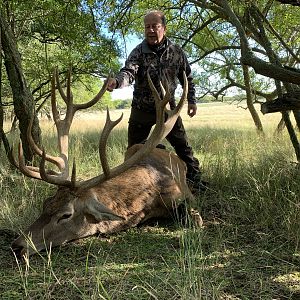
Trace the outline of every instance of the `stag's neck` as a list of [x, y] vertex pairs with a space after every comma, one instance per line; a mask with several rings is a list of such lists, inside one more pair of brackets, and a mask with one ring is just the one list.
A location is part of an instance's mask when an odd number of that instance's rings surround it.
[[111, 233], [126, 229], [137, 225], [152, 217], [166, 216], [173, 209], [172, 201], [180, 196], [180, 191], [177, 185], [167, 177], [151, 167], [146, 169], [142, 166], [137, 166], [124, 173], [101, 184], [93, 189], [93, 192], [101, 202], [118, 215], [124, 217], [125, 221], [105, 221], [97, 224], [97, 231], [101, 233]]
[[184, 163], [175, 155], [161, 149], [156, 149], [146, 158], [145, 158], [136, 165], [121, 174], [102, 183], [90, 190], [98, 200], [100, 202], [110, 209], [116, 214], [123, 217], [125, 221], [110, 221], [100, 222], [96, 224], [98, 232], [105, 233], [117, 232], [136, 225], [152, 217], [163, 217], [169, 215], [177, 205], [176, 202], [182, 201], [189, 192], [188, 199], [190, 194], [185, 182], [185, 176], [186, 168]]

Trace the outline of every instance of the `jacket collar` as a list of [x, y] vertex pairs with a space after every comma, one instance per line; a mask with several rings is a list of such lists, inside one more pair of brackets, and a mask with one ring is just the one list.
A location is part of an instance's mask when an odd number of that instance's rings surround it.
[[[152, 51], [148, 44], [146, 39], [144, 39], [141, 44], [142, 46], [142, 52], [145, 53], [154, 53], [153, 49]], [[167, 48], [173, 43], [166, 37], [165, 37], [167, 45], [166, 48]]]

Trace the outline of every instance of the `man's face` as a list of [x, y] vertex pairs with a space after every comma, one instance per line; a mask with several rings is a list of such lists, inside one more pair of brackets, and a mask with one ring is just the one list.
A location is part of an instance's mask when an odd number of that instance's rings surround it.
[[145, 29], [145, 37], [149, 45], [153, 45], [158, 44], [163, 40], [166, 30], [166, 26], [163, 25], [161, 19], [158, 15], [154, 14], [150, 14], [145, 17], [144, 21]]

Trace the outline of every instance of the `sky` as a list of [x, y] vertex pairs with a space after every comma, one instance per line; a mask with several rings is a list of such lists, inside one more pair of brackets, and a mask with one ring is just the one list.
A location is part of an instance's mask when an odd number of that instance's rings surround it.
[[111, 94], [112, 99], [115, 100], [121, 100], [132, 99], [133, 88], [131, 85], [130, 87], [126, 87], [121, 89], [115, 89]]
[[[133, 87], [134, 86], [131, 86], [120, 89], [115, 89], [111, 94], [113, 100], [121, 100], [132, 99]], [[142, 40], [140, 39], [136, 36], [132, 35], [125, 39], [126, 47], [126, 58], [130, 53]], [[125, 57], [124, 59], [121, 59], [120, 61], [123, 67], [125, 61]]]

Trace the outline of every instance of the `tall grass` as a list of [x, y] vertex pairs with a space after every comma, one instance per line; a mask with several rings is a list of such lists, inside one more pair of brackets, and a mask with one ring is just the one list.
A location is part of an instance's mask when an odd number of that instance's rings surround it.
[[[4, 263], [0, 271], [0, 293], [4, 299], [203, 299], [297, 299], [300, 295], [300, 256], [299, 247], [300, 225], [299, 169], [295, 162], [292, 146], [286, 133], [279, 136], [273, 135], [280, 116], [274, 115], [262, 117], [265, 128], [265, 136], [258, 136], [248, 112], [232, 105], [218, 104], [199, 105], [198, 117], [190, 119], [183, 115], [190, 142], [202, 165], [203, 176], [209, 183], [209, 189], [196, 199], [204, 221], [204, 229], [195, 228], [190, 220], [184, 224], [175, 220], [134, 229], [107, 237], [91, 237], [29, 258], [24, 262], [17, 261], [10, 253], [9, 245], [14, 235], [12, 231], [22, 230], [39, 215], [43, 198], [54, 192], [55, 188], [41, 182], [25, 178], [7, 164], [4, 153], [0, 151], [0, 193], [0, 257]], [[104, 113], [99, 116], [89, 115], [76, 119], [71, 134], [71, 159], [75, 157], [80, 178], [89, 178], [101, 172], [98, 156], [98, 137], [103, 125]], [[121, 162], [126, 148], [128, 111], [125, 111], [123, 126], [113, 132], [108, 144], [109, 164], [115, 165]], [[51, 124], [43, 122], [46, 132], [43, 143], [48, 152], [54, 153], [56, 138]]]

